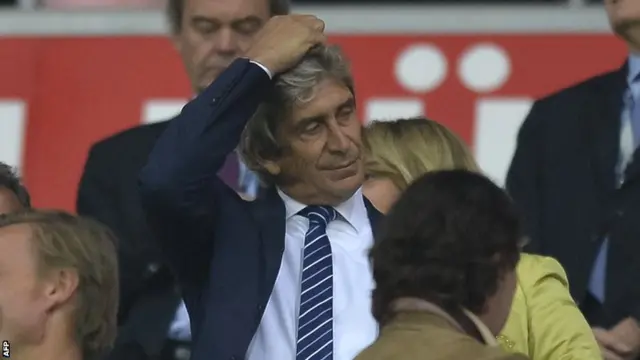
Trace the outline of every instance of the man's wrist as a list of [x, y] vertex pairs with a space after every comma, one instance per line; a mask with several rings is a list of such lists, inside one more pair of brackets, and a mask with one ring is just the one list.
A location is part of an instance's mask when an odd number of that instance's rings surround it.
[[270, 79], [273, 79], [273, 73], [267, 66], [260, 62], [261, 61], [249, 59], [250, 63], [252, 63], [256, 65], [266, 72]]

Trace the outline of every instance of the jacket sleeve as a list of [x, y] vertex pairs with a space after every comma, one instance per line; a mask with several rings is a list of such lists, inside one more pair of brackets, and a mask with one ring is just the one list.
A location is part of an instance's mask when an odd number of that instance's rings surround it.
[[601, 360], [602, 356], [592, 331], [586, 320], [570, 295], [568, 281], [564, 270], [560, 264], [553, 258], [529, 255], [518, 266], [518, 277], [522, 284], [526, 299], [529, 328], [529, 348], [532, 359], [541, 360]]
[[139, 176], [139, 185], [142, 203], [151, 227], [167, 261], [175, 272], [182, 287], [187, 292], [191, 286], [199, 289], [207, 277], [215, 246], [217, 225], [222, 212], [240, 208], [235, 203], [242, 201], [233, 190], [223, 183], [216, 175], [223, 165], [226, 158], [238, 145], [243, 130], [272, 84], [266, 72], [258, 66], [245, 59], [237, 59], [204, 91], [184, 107], [179, 115], [170, 122], [167, 128], [158, 140]]
[[526, 251], [537, 253], [542, 252], [542, 246], [538, 232], [542, 196], [541, 174], [543, 167], [543, 145], [545, 141], [545, 135], [544, 120], [547, 116], [544, 103], [536, 101], [526, 118], [518, 134], [516, 150], [507, 174], [506, 185], [507, 191], [514, 200], [524, 220], [526, 234], [529, 236], [529, 242], [526, 247]]

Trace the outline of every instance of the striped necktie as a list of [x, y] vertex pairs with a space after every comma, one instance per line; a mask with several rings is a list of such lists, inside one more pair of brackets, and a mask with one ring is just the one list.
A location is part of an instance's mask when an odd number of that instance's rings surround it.
[[308, 206], [298, 214], [309, 218], [309, 229], [306, 234], [303, 252], [300, 298], [300, 305], [298, 319], [297, 353], [296, 360], [331, 360], [333, 356], [333, 282], [332, 255], [331, 246], [326, 231], [328, 223], [338, 218], [338, 213], [334, 208], [323, 206]]

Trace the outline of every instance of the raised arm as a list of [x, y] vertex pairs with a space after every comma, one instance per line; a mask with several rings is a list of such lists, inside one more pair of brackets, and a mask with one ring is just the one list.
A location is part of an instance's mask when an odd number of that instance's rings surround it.
[[311, 47], [324, 40], [324, 24], [314, 16], [292, 15], [272, 18], [260, 32], [245, 59], [237, 59], [203, 92], [184, 107], [180, 115], [172, 121], [157, 142], [139, 178], [142, 202], [159, 244], [185, 290], [191, 287], [199, 288], [207, 278], [215, 245], [215, 230], [222, 212], [240, 208], [232, 203], [241, 201], [234, 191], [226, 186], [216, 175], [228, 154], [237, 147], [243, 130], [266, 94], [273, 86], [268, 73], [277, 74], [295, 65]]
[[208, 272], [208, 263], [212, 254], [215, 226], [225, 201], [234, 201], [234, 192], [216, 176], [228, 155], [236, 148], [244, 127], [257, 108], [263, 96], [272, 87], [269, 75], [260, 67], [244, 59], [238, 59], [227, 69], [202, 93], [184, 107], [180, 115], [173, 119], [154, 147], [145, 166], [139, 176], [141, 198], [152, 229], [162, 249], [182, 282], [200, 282]]

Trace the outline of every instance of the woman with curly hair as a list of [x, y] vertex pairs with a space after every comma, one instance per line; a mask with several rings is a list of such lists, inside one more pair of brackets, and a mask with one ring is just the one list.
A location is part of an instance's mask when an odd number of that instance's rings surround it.
[[[589, 326], [570, 295], [566, 275], [561, 265], [552, 258], [523, 253], [516, 267], [517, 285], [512, 308], [505, 326], [496, 338], [501, 346], [508, 351], [526, 354], [533, 360], [602, 360], [598, 346]], [[368, 176], [363, 192], [381, 212], [386, 212], [413, 181], [427, 172], [450, 169], [462, 169], [476, 172], [480, 170], [467, 146], [451, 131], [437, 122], [422, 117], [388, 122], [376, 122], [367, 127], [364, 134], [367, 151], [366, 168]]]
[[496, 344], [495, 336], [502, 328], [508, 316], [516, 286], [515, 268], [520, 256], [521, 229], [518, 217], [508, 196], [488, 179], [477, 173], [463, 170], [449, 170], [428, 173], [409, 186], [388, 215], [371, 254], [376, 285], [372, 298], [374, 316], [382, 326], [381, 334], [374, 344], [360, 355], [356, 360], [456, 360], [460, 359], [505, 360], [527, 359], [523, 354], [510, 354], [497, 347], [487, 346]]

